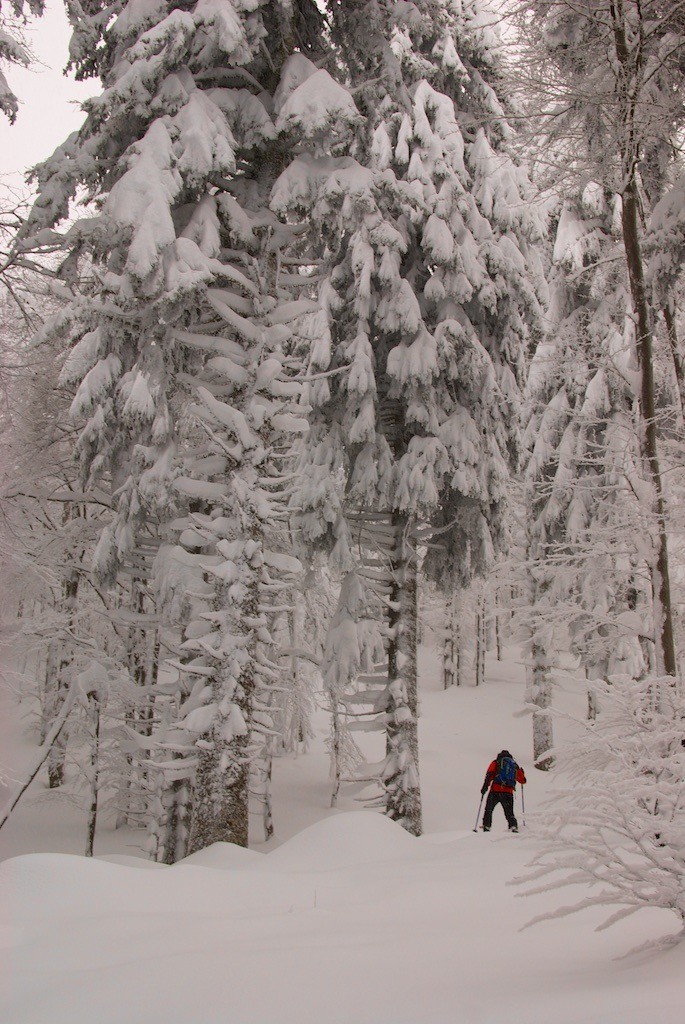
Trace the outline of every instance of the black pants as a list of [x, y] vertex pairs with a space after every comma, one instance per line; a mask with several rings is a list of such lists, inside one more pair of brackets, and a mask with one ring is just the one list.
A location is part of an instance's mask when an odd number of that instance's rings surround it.
[[490, 789], [486, 802], [483, 820], [483, 829], [490, 829], [492, 822], [492, 816], [494, 809], [498, 803], [502, 805], [503, 810], [508, 823], [509, 828], [518, 828], [517, 820], [514, 814], [514, 793], [496, 792]]

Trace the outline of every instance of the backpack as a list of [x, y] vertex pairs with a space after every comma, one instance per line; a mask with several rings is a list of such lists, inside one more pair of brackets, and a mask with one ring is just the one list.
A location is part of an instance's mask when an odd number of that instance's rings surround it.
[[513, 758], [506, 756], [498, 759], [494, 780], [496, 784], [513, 789], [516, 785], [516, 778], [517, 766]]

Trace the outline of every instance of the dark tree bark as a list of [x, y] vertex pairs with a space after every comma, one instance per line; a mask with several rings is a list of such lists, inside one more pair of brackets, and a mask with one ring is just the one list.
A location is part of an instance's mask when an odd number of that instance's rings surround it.
[[97, 693], [91, 693], [88, 697], [89, 709], [92, 726], [90, 769], [90, 801], [88, 815], [86, 846], [85, 855], [92, 857], [94, 852], [94, 846], [97, 822], [99, 781], [100, 775], [100, 726], [101, 714], [100, 701]]
[[[46, 680], [46, 695], [49, 708], [49, 718], [54, 721], [63, 703], [71, 682], [71, 670], [74, 654], [71, 639], [68, 635], [62, 643], [55, 678]], [[63, 785], [67, 744], [67, 731], [63, 729], [51, 748], [48, 760], [48, 779], [50, 788], [57, 788]], [[80, 576], [77, 570], [73, 570], [65, 581], [63, 587], [62, 609], [66, 617], [66, 629], [71, 635], [74, 628]]]
[[675, 677], [677, 668], [673, 624], [668, 549], [663, 488], [658, 451], [654, 374], [653, 337], [645, 283], [644, 268], [639, 231], [639, 200], [634, 169], [623, 192], [622, 229], [636, 324], [636, 338], [641, 384], [639, 400], [642, 420], [642, 450], [654, 491], [654, 511], [657, 529], [656, 560], [652, 570], [652, 583], [658, 672]]
[[646, 28], [643, 11], [636, 9], [637, 23], [631, 26], [629, 39], [626, 13], [621, 0], [612, 0], [610, 5], [615, 53], [619, 70], [617, 85], [618, 112], [620, 118], [623, 183], [622, 194], [622, 232], [635, 320], [637, 352], [640, 372], [640, 393], [639, 398], [642, 427], [641, 441], [644, 460], [654, 491], [654, 510], [657, 532], [656, 557], [652, 569], [652, 582], [657, 660], [657, 672], [675, 677], [677, 670], [673, 625], [667, 537], [663, 488], [658, 452], [654, 374], [652, 311], [648, 299], [640, 234], [640, 202], [637, 177], [642, 141], [636, 120], [640, 89], [646, 88], [643, 45]]
[[401, 513], [394, 513], [392, 519], [395, 535], [395, 546], [393, 558], [393, 589], [391, 593], [389, 620], [388, 668], [389, 687], [387, 741], [388, 756], [402, 766], [407, 758], [412, 762], [409, 768], [403, 766], [397, 776], [386, 779], [386, 812], [389, 817], [399, 821], [408, 832], [417, 836], [422, 835], [422, 813], [419, 781], [417, 651], [418, 602], [416, 553], [414, 544], [409, 535], [409, 519]]

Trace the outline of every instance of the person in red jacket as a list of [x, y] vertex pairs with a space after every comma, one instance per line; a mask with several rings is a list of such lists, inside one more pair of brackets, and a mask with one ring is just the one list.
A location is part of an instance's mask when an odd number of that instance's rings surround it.
[[486, 802], [482, 827], [484, 831], [490, 831], [493, 812], [498, 803], [502, 806], [510, 831], [518, 833], [518, 824], [514, 812], [514, 795], [516, 783], [523, 785], [527, 782], [522, 768], [517, 764], [508, 750], [502, 750], [488, 767], [481, 792], [482, 796], [490, 789]]

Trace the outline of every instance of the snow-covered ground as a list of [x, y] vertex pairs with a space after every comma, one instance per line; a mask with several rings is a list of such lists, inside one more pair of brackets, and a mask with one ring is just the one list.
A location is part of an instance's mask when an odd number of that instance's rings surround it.
[[[683, 1017], [685, 947], [624, 957], [632, 948], [678, 931], [677, 919], [665, 911], [645, 910], [605, 932], [593, 930], [607, 915], [595, 910], [521, 929], [533, 916], [576, 899], [564, 891], [524, 899], [512, 879], [523, 874], [536, 846], [532, 828], [511, 836], [498, 809], [491, 834], [473, 833], [483, 774], [491, 757], [505, 745], [528, 770], [525, 813], [530, 827], [555, 779], [530, 769], [530, 720], [522, 713], [523, 669], [514, 656], [500, 664], [490, 659], [487, 685], [440, 691], [436, 654], [422, 651], [421, 762], [426, 834], [418, 840], [347, 795], [336, 811], [330, 811], [324, 722], [309, 754], [277, 762], [275, 778], [276, 839], [248, 851], [219, 844], [169, 869], [143, 860], [136, 834], [102, 829], [94, 861], [77, 855], [84, 841], [83, 817], [77, 810], [45, 800], [45, 781], [39, 778], [0, 836], [2, 921], [2, 1024], [138, 1024], [433, 1024], [551, 1024], [679, 1024]], [[16, 712], [6, 696], [3, 718], [10, 725], [2, 756], [18, 777], [33, 748], [16, 734]], [[566, 710], [582, 713], [583, 694], [569, 679], [562, 681], [557, 700]], [[573, 727], [561, 723], [557, 735]]]

